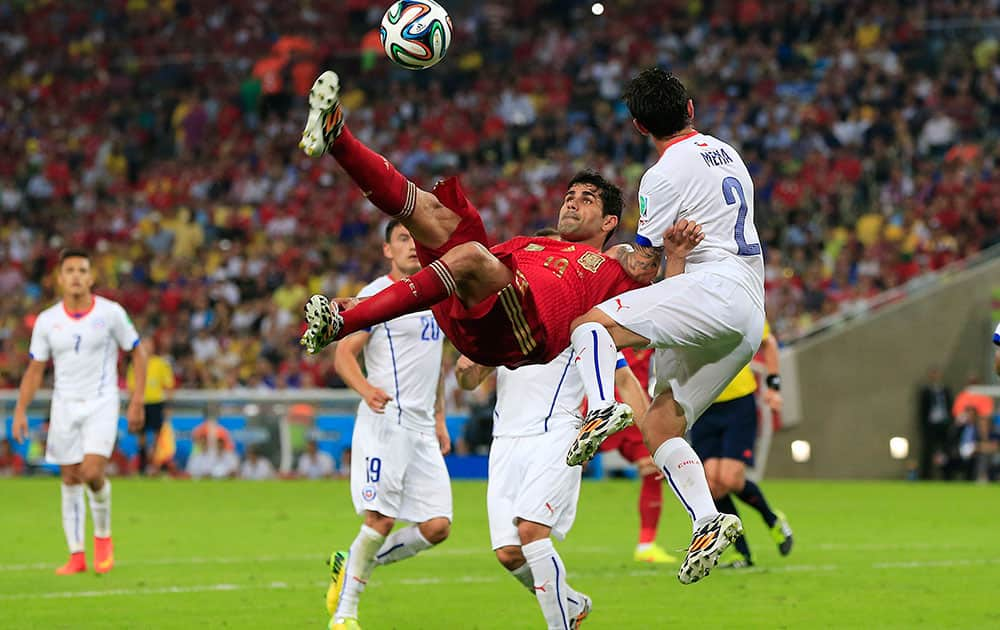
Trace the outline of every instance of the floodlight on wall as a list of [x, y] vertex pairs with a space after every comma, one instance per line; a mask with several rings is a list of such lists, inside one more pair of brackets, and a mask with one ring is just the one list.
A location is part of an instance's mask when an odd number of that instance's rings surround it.
[[907, 438], [897, 436], [891, 438], [889, 442], [890, 455], [894, 459], [899, 460], [906, 459], [909, 454], [909, 442]]
[[809, 442], [804, 440], [795, 440], [791, 442], [791, 453], [793, 461], [797, 463], [805, 463], [809, 461], [811, 457], [811, 446]]

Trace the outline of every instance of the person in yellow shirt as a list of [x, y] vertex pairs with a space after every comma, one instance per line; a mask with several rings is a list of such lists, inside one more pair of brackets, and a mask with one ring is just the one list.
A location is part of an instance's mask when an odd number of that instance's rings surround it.
[[[691, 429], [689, 436], [691, 445], [702, 460], [711, 491], [719, 512], [739, 515], [731, 496], [736, 496], [759, 512], [768, 526], [781, 554], [786, 555], [792, 550], [792, 531], [784, 514], [777, 510], [772, 510], [762, 492], [755, 482], [746, 478], [746, 468], [753, 465], [758, 419], [756, 398], [757, 380], [748, 364], [734, 378], [711, 406]], [[778, 343], [766, 321], [760, 351], [766, 370], [764, 401], [776, 413], [781, 407]], [[746, 538], [741, 535], [720, 559], [717, 566], [737, 568], [754, 565]]]
[[[170, 363], [163, 357], [155, 353], [154, 335], [143, 336], [141, 343], [149, 356], [144, 398], [146, 418], [145, 427], [138, 433], [139, 449], [139, 474], [145, 474], [149, 460], [149, 454], [158, 439], [164, 423], [165, 405], [176, 385], [174, 374]], [[135, 384], [134, 369], [130, 367], [127, 374], [127, 386], [130, 394]], [[147, 446], [147, 432], [153, 432], [153, 445]]]

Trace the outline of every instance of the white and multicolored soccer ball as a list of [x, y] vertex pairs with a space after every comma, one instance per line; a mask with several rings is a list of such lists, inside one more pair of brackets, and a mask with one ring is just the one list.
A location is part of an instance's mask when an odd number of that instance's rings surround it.
[[426, 69], [438, 63], [444, 58], [452, 38], [452, 24], [449, 16], [444, 8], [432, 0], [400, 0], [393, 3], [386, 12], [381, 23], [380, 34], [382, 43], [387, 56], [397, 65], [412, 70]]

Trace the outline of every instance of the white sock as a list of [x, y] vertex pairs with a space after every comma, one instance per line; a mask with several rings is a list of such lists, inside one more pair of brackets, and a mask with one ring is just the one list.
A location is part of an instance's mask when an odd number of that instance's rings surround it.
[[531, 592], [534, 594], [534, 581], [530, 565], [526, 562], [516, 569], [508, 571], [511, 575]]
[[351, 545], [342, 592], [339, 600], [335, 618], [356, 618], [359, 598], [365, 587], [375, 564], [375, 555], [387, 538], [366, 525], [362, 525], [358, 535]]
[[98, 538], [107, 538], [111, 536], [111, 480], [105, 479], [103, 486], [96, 492], [92, 491], [87, 485], [85, 491], [89, 501], [94, 530], [94, 536]]
[[716, 516], [718, 511], [712, 498], [701, 460], [688, 443], [682, 438], [671, 438], [659, 446], [653, 456], [655, 463], [665, 474], [668, 484], [686, 509], [695, 524], [704, 519]]
[[615, 368], [617, 360], [617, 349], [610, 334], [603, 325], [591, 322], [583, 324], [574, 329], [571, 336], [573, 349], [578, 358], [575, 362], [584, 383], [588, 401], [590, 411], [608, 408], [615, 402], [614, 383]]
[[379, 566], [386, 565], [412, 557], [418, 553], [433, 546], [421, 533], [417, 525], [413, 525], [401, 529], [391, 534], [382, 545], [375, 557], [375, 563]]
[[82, 485], [68, 485], [63, 483], [61, 487], [62, 519], [64, 532], [70, 553], [83, 552], [85, 547], [84, 538], [84, 533], [86, 518], [83, 489]]
[[546, 538], [522, 546], [522, 550], [534, 578], [534, 590], [549, 629], [554, 630], [568, 630], [571, 619], [568, 598], [569, 590], [566, 583], [566, 569], [550, 538]]

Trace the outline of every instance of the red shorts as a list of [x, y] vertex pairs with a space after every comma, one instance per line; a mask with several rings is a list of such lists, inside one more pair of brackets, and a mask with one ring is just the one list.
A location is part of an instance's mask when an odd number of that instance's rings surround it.
[[643, 458], [650, 457], [650, 453], [645, 445], [640, 431], [637, 426], [632, 425], [610, 436], [603, 442], [599, 448], [599, 452], [604, 452], [618, 450], [626, 460], [633, 463]]
[[[500, 255], [499, 259], [515, 273], [515, 282], [497, 294], [471, 308], [466, 308], [455, 295], [431, 308], [436, 320], [447, 337], [460, 352], [481, 365], [517, 367], [521, 365], [544, 363], [549, 360], [544, 328], [531, 289], [523, 275], [519, 274], [513, 257]], [[476, 208], [469, 203], [456, 177], [438, 182], [432, 192], [440, 202], [460, 216], [460, 222], [447, 242], [439, 248], [432, 249], [416, 244], [417, 256], [425, 267], [451, 249], [467, 242], [479, 242], [486, 247], [490, 246], [483, 222]]]

